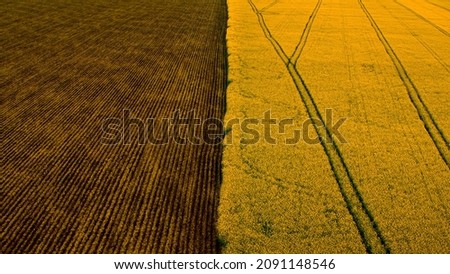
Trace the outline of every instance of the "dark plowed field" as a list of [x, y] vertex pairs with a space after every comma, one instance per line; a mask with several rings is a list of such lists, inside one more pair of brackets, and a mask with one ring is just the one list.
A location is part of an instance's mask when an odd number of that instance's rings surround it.
[[194, 109], [197, 118], [222, 117], [225, 105], [226, 69], [225, 49], [226, 5], [224, 0], [82, 1], [11, 1], [0, 4], [1, 120], [1, 232], [0, 253], [211, 253], [217, 251], [215, 226], [217, 213], [221, 152], [220, 145], [177, 144], [172, 139], [166, 145], [138, 144], [132, 137], [138, 137], [139, 130], [132, 130], [131, 144], [102, 145], [102, 124], [107, 117], [122, 118], [125, 109], [130, 111], [130, 117], [142, 119], [172, 117], [175, 110], [186, 113]]

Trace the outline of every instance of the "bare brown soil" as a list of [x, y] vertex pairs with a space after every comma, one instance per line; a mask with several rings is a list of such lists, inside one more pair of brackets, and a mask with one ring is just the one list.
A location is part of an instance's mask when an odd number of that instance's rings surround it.
[[106, 117], [121, 117], [124, 109], [129, 109], [132, 116], [144, 119], [169, 117], [178, 109], [184, 113], [194, 110], [199, 118], [223, 117], [226, 80], [225, 41], [226, 1], [195, 0], [191, 1], [75, 1], [60, 0], [56, 1], [10, 1], [1, 5], [1, 79], [2, 150], [1, 195], [1, 253], [211, 253], [217, 251], [215, 224], [216, 224], [220, 173], [221, 146], [181, 144], [171, 142], [166, 145], [139, 144], [123, 145], [104, 145], [100, 142], [102, 135], [101, 124]]

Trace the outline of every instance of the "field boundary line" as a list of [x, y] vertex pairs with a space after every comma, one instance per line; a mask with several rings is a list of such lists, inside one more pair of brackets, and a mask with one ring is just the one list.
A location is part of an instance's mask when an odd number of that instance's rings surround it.
[[421, 96], [419, 91], [405, 69], [400, 60], [380, 29], [376, 22], [364, 4], [362, 0], [358, 0], [362, 10], [366, 15], [370, 23], [384, 47], [387, 53], [391, 59], [408, 93], [410, 100], [414, 106], [428, 133], [435, 145], [444, 162], [445, 162], [448, 168], [450, 168], [450, 163], [449, 142], [444, 133], [432, 115]]
[[409, 11], [415, 15], [422, 20], [428, 23], [435, 28], [448, 37], [450, 37], [450, 33], [445, 30], [431, 21], [415, 11], [407, 6], [401, 3], [396, 0], [394, 0], [395, 3], [401, 6]]
[[[345, 162], [342, 154], [323, 118], [308, 88], [296, 67], [292, 62], [276, 39], [272, 35], [266, 24], [263, 16], [252, 1], [252, 0], [247, 1], [256, 15], [260, 26], [267, 39], [272, 45], [278, 55], [285, 65], [294, 83], [309, 116], [313, 123], [314, 128], [319, 137], [322, 146], [326, 155], [344, 201], [349, 212], [352, 217], [367, 253], [390, 253], [390, 249], [379, 228], [373, 216], [363, 198]], [[309, 32], [310, 28], [305, 32]]]

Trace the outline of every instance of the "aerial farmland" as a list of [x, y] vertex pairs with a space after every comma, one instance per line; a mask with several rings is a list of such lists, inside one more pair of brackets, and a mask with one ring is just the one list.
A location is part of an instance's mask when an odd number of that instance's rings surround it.
[[[221, 152], [220, 146], [169, 143], [158, 145], [136, 143], [111, 145], [102, 143], [102, 121], [109, 117], [121, 117], [127, 108], [131, 118], [170, 117], [175, 110], [185, 112], [195, 109], [197, 117], [222, 117], [224, 112], [226, 79], [225, 36], [226, 7], [224, 1], [94, 1], [11, 1], [2, 5], [2, 115], [4, 119], [2, 134], [2, 208], [1, 253], [216, 253], [215, 227], [218, 199]], [[133, 127], [129, 135], [140, 133]]]
[[7, 253], [450, 253], [450, 1], [443, 0], [226, 0], [37, 1], [6, 1], [1, 4], [1, 85], [2, 146], [0, 253]]

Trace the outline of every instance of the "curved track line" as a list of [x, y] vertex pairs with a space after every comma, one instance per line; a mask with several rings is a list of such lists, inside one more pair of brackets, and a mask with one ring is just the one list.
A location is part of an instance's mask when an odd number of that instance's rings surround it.
[[437, 25], [420, 14], [413, 10], [407, 6], [401, 3], [396, 0], [394, 0], [395, 3], [401, 6], [409, 11], [415, 15], [419, 18], [428, 23], [445, 35], [449, 37], [450, 37], [450, 33], [445, 30]]
[[316, 5], [312, 13], [309, 18], [307, 23], [300, 38], [300, 40], [290, 58], [291, 62], [295, 65], [297, 63], [304, 48], [313, 24], [319, 9], [322, 3], [322, 0], [319, 0]]
[[390, 57], [396, 69], [408, 92], [409, 97], [425, 127], [427, 131], [434, 143], [439, 153], [446, 164], [450, 169], [450, 161], [449, 142], [443, 132], [438, 125], [422, 98], [418, 90], [398, 57], [390, 45], [368, 10], [365, 6], [362, 0], [358, 0], [361, 7], [369, 20], [379, 39], [385, 48], [386, 52]]
[[247, 1], [257, 16], [259, 24], [264, 34], [275, 50], [277, 54], [286, 66], [289, 73], [303, 102], [309, 117], [312, 121], [316, 132], [321, 140], [321, 144], [326, 154], [347, 208], [353, 219], [365, 248], [367, 253], [390, 253], [390, 249], [387, 244], [373, 216], [369, 210], [345, 162], [342, 154], [332, 136], [308, 88], [294, 64], [290, 62], [290, 60], [278, 42], [272, 35], [266, 24], [263, 16], [252, 1], [252, 0]]

